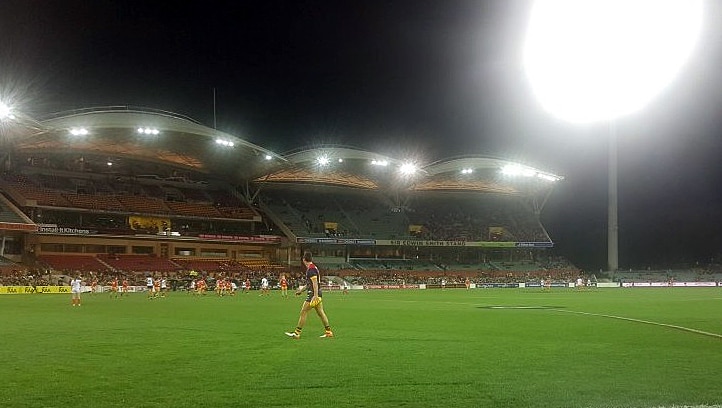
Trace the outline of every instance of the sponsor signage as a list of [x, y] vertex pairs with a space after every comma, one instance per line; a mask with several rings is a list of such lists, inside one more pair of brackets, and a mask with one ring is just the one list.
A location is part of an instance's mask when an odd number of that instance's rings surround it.
[[[541, 283], [537, 281], [538, 282], [527, 282], [523, 285], [528, 288], [530, 287], [533, 288], [541, 288], [542, 284]], [[549, 287], [568, 287], [568, 283], [560, 282], [552, 282]]]
[[553, 242], [516, 242], [515, 245], [516, 247], [525, 248], [550, 248], [554, 246]]
[[519, 288], [519, 283], [477, 283], [475, 288]]
[[451, 240], [388, 240], [341, 238], [327, 238], [299, 237], [295, 241], [300, 244], [320, 244], [343, 245], [365, 245], [388, 246], [427, 247], [470, 247], [493, 248], [548, 248], [553, 247], [553, 242], [497, 242], [475, 241]]
[[[67, 227], [60, 227], [54, 224], [38, 224], [38, 233], [64, 234], [81, 235], [86, 235], [91, 234], [91, 230], [79, 228]], [[92, 233], [96, 233], [93, 230]]]
[[[669, 282], [623, 282], [621, 287], [671, 287]], [[718, 286], [716, 282], [674, 282], [672, 287], [713, 287]]]
[[[71, 294], [71, 286], [64, 286], [48, 285], [46, 286], [0, 286], [0, 294]], [[128, 292], [142, 292], [146, 290], [146, 286], [128, 286]], [[109, 292], [110, 290], [110, 286], [99, 286], [96, 293]], [[88, 293], [92, 291], [90, 286], [81, 286], [81, 292]], [[122, 288], [119, 288], [119, 293], [122, 292]]]
[[302, 244], [328, 244], [351, 245], [376, 245], [379, 241], [372, 239], [333, 238], [318, 238], [302, 237], [298, 237], [296, 242]]
[[0, 286], [0, 294], [27, 294], [36, 293], [35, 287], [31, 286]]
[[61, 293], [63, 294], [67, 293], [71, 293], [71, 287], [69, 286], [36, 286], [35, 289], [36, 289], [36, 293], [45, 294], [57, 294]]
[[280, 237], [272, 236], [243, 236], [233, 235], [211, 234], [199, 234], [199, 239], [213, 240], [217, 240], [239, 242], [261, 244], [271, 244], [280, 243]]
[[448, 246], [461, 247], [466, 246], [470, 243], [466, 241], [445, 241], [423, 240], [380, 240], [379, 243], [383, 245], [385, 242], [389, 242], [385, 245], [404, 246], [431, 246], [450, 247]]
[[518, 248], [527, 247], [542, 248], [553, 247], [553, 243], [549, 242], [502, 242], [480, 241], [446, 240], [442, 241], [432, 240], [376, 240], [376, 245], [404, 246], [419, 247], [466, 247], [489, 248]]
[[364, 285], [364, 289], [418, 289], [420, 285]]

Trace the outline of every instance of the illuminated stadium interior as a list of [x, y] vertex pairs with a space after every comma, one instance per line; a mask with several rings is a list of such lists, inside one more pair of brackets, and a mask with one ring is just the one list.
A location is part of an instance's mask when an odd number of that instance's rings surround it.
[[381, 259], [387, 266], [400, 263], [406, 269], [497, 271], [499, 261], [513, 269], [537, 263], [554, 244], [539, 220], [545, 203], [562, 176], [498, 158], [468, 156], [425, 163], [345, 146], [321, 146], [280, 154], [176, 114], [163, 111], [122, 107], [76, 110], [41, 120], [22, 118], [5, 123], [2, 136], [2, 210], [3, 256], [16, 262], [15, 267], [67, 270], [101, 268], [107, 271], [181, 273], [189, 269], [246, 273], [294, 267], [302, 250], [313, 250], [321, 260], [342, 269], [371, 269]]

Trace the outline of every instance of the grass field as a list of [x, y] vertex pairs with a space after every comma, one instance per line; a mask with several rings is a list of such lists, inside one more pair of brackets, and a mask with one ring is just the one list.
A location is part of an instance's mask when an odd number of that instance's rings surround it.
[[508, 289], [377, 291], [326, 294], [323, 300], [337, 338], [318, 339], [323, 330], [317, 316], [311, 314], [301, 340], [292, 340], [282, 333], [294, 327], [302, 298], [283, 299], [277, 291], [264, 298], [254, 293], [222, 298], [175, 293], [164, 299], [147, 300], [143, 293], [112, 300], [106, 294], [84, 295], [82, 307], [70, 307], [70, 295], [0, 295], [0, 358], [0, 407], [286, 407], [635, 407], [709, 406], [722, 403], [722, 288], [661, 288], [657, 289], [603, 289], [580, 292], [569, 290]]

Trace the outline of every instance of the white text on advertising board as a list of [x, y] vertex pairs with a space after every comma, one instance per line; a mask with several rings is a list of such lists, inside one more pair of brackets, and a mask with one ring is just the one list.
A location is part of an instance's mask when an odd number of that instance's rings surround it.
[[408, 246], [441, 246], [445, 247], [452, 246], [466, 246], [466, 241], [442, 241], [420, 240], [391, 240], [391, 245]]

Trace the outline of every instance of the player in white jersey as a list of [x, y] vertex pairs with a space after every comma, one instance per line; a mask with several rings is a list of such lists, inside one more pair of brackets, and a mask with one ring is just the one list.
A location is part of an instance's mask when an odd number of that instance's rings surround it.
[[72, 299], [72, 306], [81, 306], [81, 299], [80, 297], [81, 293], [82, 281], [80, 276], [76, 276], [70, 283], [71, 287]]
[[154, 295], [154, 281], [152, 276], [147, 276], [146, 279], [146, 283], [147, 291], [148, 295], [147, 296], [150, 300]]

